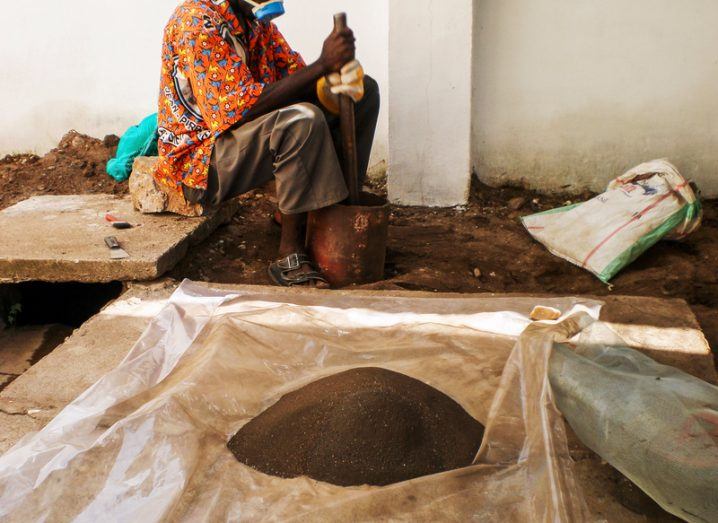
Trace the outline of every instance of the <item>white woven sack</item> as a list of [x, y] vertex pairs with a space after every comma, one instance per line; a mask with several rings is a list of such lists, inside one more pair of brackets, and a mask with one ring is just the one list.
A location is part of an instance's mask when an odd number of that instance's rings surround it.
[[606, 192], [586, 202], [524, 217], [523, 223], [530, 234], [554, 254], [590, 271], [606, 284], [619, 272], [662, 238], [680, 239], [694, 231], [700, 226], [702, 214], [700, 203], [688, 182], [668, 160], [655, 160], [637, 166], [610, 183]]

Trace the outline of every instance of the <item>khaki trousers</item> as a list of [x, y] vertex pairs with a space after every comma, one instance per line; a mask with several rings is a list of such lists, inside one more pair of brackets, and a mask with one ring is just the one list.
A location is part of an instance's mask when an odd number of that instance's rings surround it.
[[[211, 162], [207, 189], [204, 193], [190, 190], [185, 191], [188, 200], [199, 201], [205, 205], [217, 205], [223, 201], [263, 186], [274, 178], [276, 182], [279, 210], [285, 214], [297, 214], [326, 207], [345, 200], [349, 195], [342, 173], [338, 152], [340, 148], [339, 118], [327, 113], [312, 103], [299, 103], [275, 111], [223, 133], [216, 141]], [[373, 78], [365, 77], [365, 98], [356, 106], [357, 142], [360, 177], [365, 177], [379, 111], [379, 89]]]

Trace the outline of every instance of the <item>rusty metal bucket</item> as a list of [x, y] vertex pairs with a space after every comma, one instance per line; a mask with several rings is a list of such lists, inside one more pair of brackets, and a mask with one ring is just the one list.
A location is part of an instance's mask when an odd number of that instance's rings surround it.
[[388, 235], [389, 215], [389, 204], [382, 198], [369, 193], [362, 193], [360, 199], [361, 205], [335, 205], [309, 213], [307, 238], [310, 253], [333, 288], [375, 282], [383, 279]]

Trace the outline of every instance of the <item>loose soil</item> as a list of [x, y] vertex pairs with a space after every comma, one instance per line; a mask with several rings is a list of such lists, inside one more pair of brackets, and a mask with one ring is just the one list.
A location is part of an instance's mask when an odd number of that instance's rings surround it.
[[304, 476], [341, 486], [371, 485], [382, 486], [467, 466], [473, 462], [482, 440], [484, 427], [451, 398], [420, 381], [398, 373], [378, 368], [363, 368], [351, 370], [322, 379], [284, 396], [273, 406], [249, 422], [233, 437], [228, 446], [238, 460], [264, 473], [284, 478]]
[[43, 157], [31, 154], [13, 155], [0, 159], [0, 210], [32, 196], [51, 194], [57, 195], [101, 193], [123, 194], [127, 192], [127, 183], [118, 184], [106, 174], [105, 167], [108, 160], [113, 157], [119, 140], [116, 136], [109, 135], [102, 141], [70, 130], [62, 139], [57, 147]]
[[[705, 219], [701, 229], [682, 242], [661, 242], [615, 278], [609, 288], [588, 272], [552, 255], [526, 233], [519, 220], [521, 216], [554, 208], [570, 201], [582, 201], [593, 195], [542, 195], [519, 188], [491, 188], [476, 182], [466, 208], [433, 210], [421, 208], [394, 207], [392, 212], [386, 280], [364, 288], [395, 290], [399, 289], [448, 292], [503, 292], [606, 295], [610, 293], [685, 299], [691, 306], [715, 352], [718, 347], [718, 201], [704, 201]], [[223, 283], [270, 284], [265, 268], [275, 256], [279, 240], [279, 229], [271, 219], [277, 203], [270, 190], [259, 190], [242, 197], [242, 209], [232, 221], [198, 246], [171, 272], [170, 276]], [[42, 158], [25, 155], [7, 157], [0, 161], [0, 209], [36, 194], [107, 193], [127, 193], [127, 183], [117, 184], [104, 173], [104, 163], [115, 152], [116, 136], [98, 140], [72, 132], [63, 138], [58, 148]], [[381, 194], [385, 187], [374, 185], [373, 189]]]

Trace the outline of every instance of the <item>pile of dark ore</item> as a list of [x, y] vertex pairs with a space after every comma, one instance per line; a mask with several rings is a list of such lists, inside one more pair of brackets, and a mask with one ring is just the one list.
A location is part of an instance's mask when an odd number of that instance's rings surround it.
[[239, 461], [264, 473], [284, 478], [304, 476], [341, 486], [371, 485], [382, 486], [471, 465], [483, 439], [484, 427], [450, 397], [420, 381], [398, 373], [378, 368], [358, 368], [322, 379], [284, 396], [273, 406], [246, 424], [229, 442], [228, 447]]

